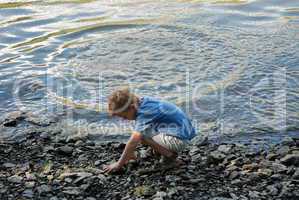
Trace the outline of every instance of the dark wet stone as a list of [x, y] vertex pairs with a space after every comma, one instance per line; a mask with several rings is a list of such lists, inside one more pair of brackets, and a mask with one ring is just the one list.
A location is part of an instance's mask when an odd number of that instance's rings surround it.
[[214, 151], [210, 153], [207, 158], [207, 163], [210, 164], [217, 164], [223, 161], [226, 156], [222, 153], [218, 151]]
[[284, 137], [281, 143], [282, 143], [282, 145], [292, 146], [297, 144], [296, 143], [294, 139], [288, 136], [287, 136], [285, 137]]
[[73, 148], [69, 146], [65, 145], [67, 146], [63, 146], [56, 149], [57, 153], [64, 155], [71, 155], [73, 152]]
[[299, 168], [297, 168], [292, 177], [297, 180], [299, 180]]
[[15, 111], [8, 114], [8, 115], [4, 117], [4, 120], [0, 123], [4, 125], [2, 126], [9, 127], [13, 127], [17, 126], [17, 125], [20, 121], [25, 119], [25, 116], [23, 112], [19, 111]]
[[289, 154], [284, 157], [280, 159], [281, 163], [285, 164], [287, 166], [293, 165], [298, 167], [299, 165], [299, 154]]

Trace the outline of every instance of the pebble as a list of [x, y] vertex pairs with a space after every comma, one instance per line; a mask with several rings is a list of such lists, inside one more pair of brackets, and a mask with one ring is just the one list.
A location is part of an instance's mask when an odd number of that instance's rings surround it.
[[23, 178], [22, 177], [17, 175], [14, 175], [12, 176], [7, 179], [9, 182], [18, 184], [22, 183]]

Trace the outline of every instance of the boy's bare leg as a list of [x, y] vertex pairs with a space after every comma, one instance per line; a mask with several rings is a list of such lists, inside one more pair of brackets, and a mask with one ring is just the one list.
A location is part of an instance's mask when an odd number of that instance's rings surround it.
[[177, 153], [174, 152], [164, 147], [150, 138], [143, 138], [142, 140], [142, 144], [144, 144], [150, 146], [153, 150], [157, 152], [163, 156], [164, 156], [168, 158], [174, 158], [174, 160], [177, 156]]

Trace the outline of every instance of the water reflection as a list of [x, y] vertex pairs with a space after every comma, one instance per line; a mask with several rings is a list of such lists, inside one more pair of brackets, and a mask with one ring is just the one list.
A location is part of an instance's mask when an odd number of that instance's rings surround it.
[[249, 133], [282, 132], [286, 130], [297, 130], [299, 126], [298, 105], [299, 92], [298, 81], [298, 29], [299, 3], [295, 1], [237, 0], [217, 0], [139, 1], [53, 0], [55, 1], [13, 1], [0, 3], [0, 110], [1, 114], [18, 109], [25, 109], [29, 111], [48, 113], [55, 113], [75, 111], [73, 118], [105, 123], [109, 121], [105, 113], [106, 96], [116, 87], [130, 85], [141, 95], [151, 95], [174, 102], [184, 108], [195, 121], [198, 130], [204, 133], [234, 135]]

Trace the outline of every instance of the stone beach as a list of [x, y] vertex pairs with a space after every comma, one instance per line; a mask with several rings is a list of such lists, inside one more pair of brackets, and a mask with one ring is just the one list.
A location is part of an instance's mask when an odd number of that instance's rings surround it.
[[278, 144], [274, 144], [268, 149], [259, 149], [254, 151], [243, 144], [229, 144], [225, 143], [215, 144], [208, 141], [200, 142], [192, 145], [181, 154], [180, 158], [185, 164], [179, 167], [172, 167], [162, 164], [160, 158], [150, 154], [149, 148], [139, 145], [137, 153], [138, 159], [131, 162], [119, 172], [112, 174], [105, 174], [102, 170], [103, 166], [117, 160], [125, 146], [123, 142], [104, 142], [98, 145], [88, 137], [70, 136], [64, 137], [56, 130], [52, 130], [50, 124], [32, 123], [28, 116], [18, 113], [2, 120], [1, 126], [14, 128], [23, 121], [34, 124], [27, 129], [26, 134], [22, 139], [14, 140], [1, 140], [0, 147], [0, 199], [48, 199], [52, 200], [83, 199], [89, 200], [102, 199], [152, 199], [156, 200], [167, 199], [258, 199], [299, 199], [299, 139], [287, 137]]

